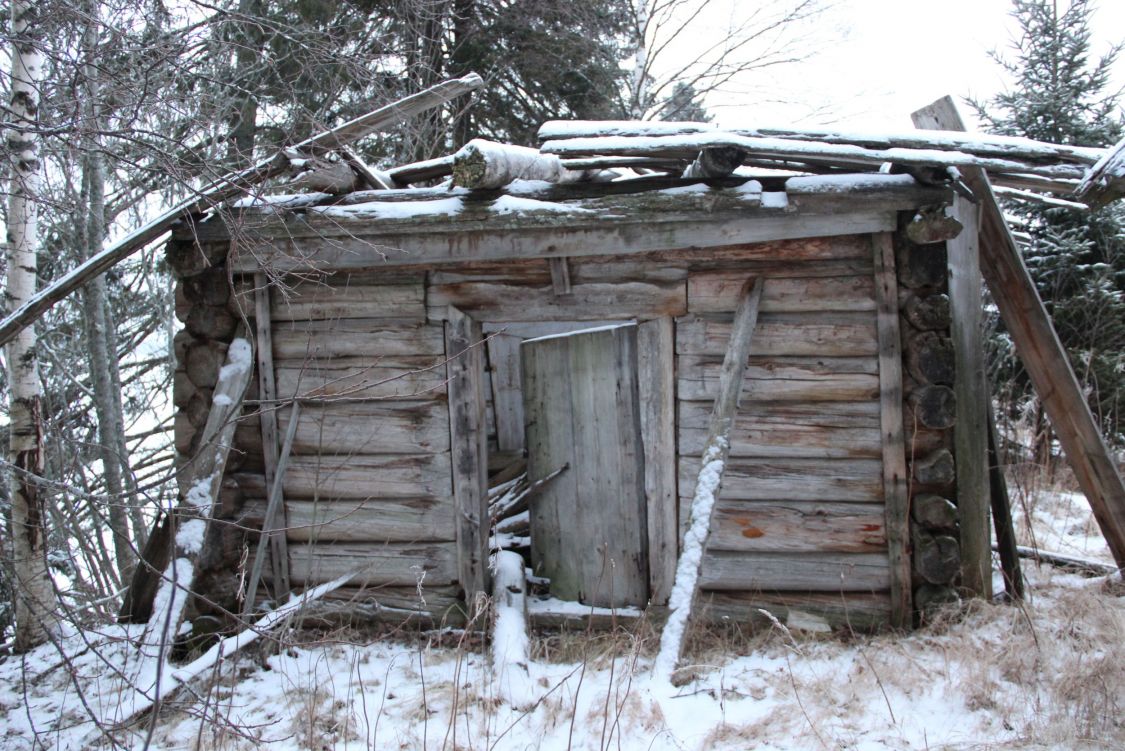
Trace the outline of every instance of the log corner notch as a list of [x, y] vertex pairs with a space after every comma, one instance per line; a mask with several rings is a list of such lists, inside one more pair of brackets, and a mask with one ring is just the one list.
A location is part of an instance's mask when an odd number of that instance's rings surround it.
[[[1074, 372], [1026, 267], [1014, 238], [1004, 219], [984, 169], [967, 167], [962, 169], [965, 181], [980, 203], [980, 253], [981, 271], [1048, 417], [1118, 566], [1125, 573], [1125, 485], [1084, 397]], [[951, 97], [945, 96], [913, 114], [915, 125], [959, 132], [967, 130]], [[1125, 157], [1120, 144], [1100, 164], [1120, 166]]]

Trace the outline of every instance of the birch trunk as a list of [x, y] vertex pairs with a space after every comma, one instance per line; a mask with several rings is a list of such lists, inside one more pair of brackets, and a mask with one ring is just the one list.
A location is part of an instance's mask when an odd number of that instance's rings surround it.
[[[15, 648], [22, 652], [44, 641], [55, 616], [56, 599], [47, 569], [44, 503], [37, 480], [42, 474], [41, 389], [38, 375], [37, 344], [35, 328], [29, 326], [10, 342], [6, 352], [9, 383], [10, 444], [9, 448], [12, 549], [14, 581]], [[36, 6], [27, 0], [13, 0], [11, 29], [13, 42], [8, 147], [13, 160], [9, 189], [6, 307], [12, 311], [35, 294], [38, 246], [36, 201], [41, 179], [37, 137], [40, 83], [44, 60], [39, 50]]]

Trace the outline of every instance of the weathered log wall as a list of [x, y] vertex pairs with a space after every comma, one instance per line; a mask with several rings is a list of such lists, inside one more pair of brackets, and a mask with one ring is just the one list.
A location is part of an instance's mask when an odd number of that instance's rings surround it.
[[[751, 274], [766, 280], [731, 451], [700, 578], [705, 609], [713, 617], [755, 620], [761, 607], [793, 622], [874, 627], [890, 622], [892, 574], [888, 556], [877, 303], [871, 236], [855, 235], [630, 255], [473, 262], [426, 269], [408, 267], [287, 277], [272, 291], [271, 320], [280, 435], [286, 433], [290, 399], [303, 400], [284, 483], [292, 586], [300, 589], [363, 566], [366, 570], [339, 598], [389, 617], [418, 612], [441, 618], [459, 598], [459, 558], [447, 398], [444, 323], [452, 306], [480, 323], [487, 336], [484, 381], [490, 451], [519, 451], [524, 444], [517, 343], [524, 338], [616, 321], [664, 321], [672, 333], [662, 361], [645, 365], [654, 372], [674, 368], [667, 408], [667, 440], [645, 439], [649, 548], [668, 552], [687, 513], [739, 289]], [[942, 246], [915, 246], [899, 236], [896, 251], [901, 318], [906, 452], [912, 501], [911, 532], [918, 600], [947, 595], [949, 560], [957, 560], [955, 507], [952, 498], [947, 306]], [[177, 337], [176, 448], [187, 456], [209, 405], [209, 389], [237, 319], [254, 314], [250, 278], [230, 277], [221, 265], [226, 246], [191, 247], [181, 241], [168, 251], [180, 278], [177, 312], [188, 328]], [[242, 550], [255, 542], [266, 504], [262, 440], [254, 406], [237, 433], [237, 462], [224, 483], [223, 514], [213, 567], [229, 608]], [[666, 591], [667, 566], [650, 562], [657, 602]]]

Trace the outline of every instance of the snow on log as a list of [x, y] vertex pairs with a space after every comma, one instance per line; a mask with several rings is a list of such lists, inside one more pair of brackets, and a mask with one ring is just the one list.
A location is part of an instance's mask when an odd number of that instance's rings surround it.
[[529, 702], [533, 692], [528, 670], [529, 658], [529, 641], [527, 629], [527, 605], [524, 560], [518, 553], [501, 550], [492, 555], [493, 573], [493, 604], [495, 612], [492, 645], [492, 665], [499, 696], [512, 705]]
[[679, 122], [595, 121], [549, 121], [541, 126], [538, 135], [540, 143], [556, 140], [615, 136], [634, 137], [670, 136], [714, 133], [727, 133], [754, 138], [776, 138], [795, 141], [814, 141], [829, 144], [852, 145], [875, 149], [898, 148], [952, 150], [983, 156], [1042, 162], [1062, 161], [1093, 165], [1104, 155], [1104, 149], [1048, 143], [1020, 137], [974, 134], [952, 131], [932, 130], [880, 133], [831, 129], [799, 129], [784, 127], [747, 127], [724, 129], [710, 123]]
[[493, 189], [500, 188], [518, 179], [544, 181], [550, 183], [574, 182], [583, 178], [586, 173], [566, 169], [557, 156], [544, 154], [532, 148], [501, 144], [481, 139], [474, 139], [461, 148], [454, 156], [452, 170], [454, 184], [472, 189]]
[[1121, 139], [1114, 147], [1106, 151], [1104, 155], [1084, 176], [1077, 190], [1078, 199], [1087, 203], [1093, 208], [1099, 208], [1125, 195], [1125, 139]]
[[945, 150], [935, 145], [925, 148], [868, 148], [852, 144], [797, 140], [772, 137], [752, 137], [729, 132], [705, 132], [668, 136], [612, 136], [546, 141], [541, 148], [542, 152], [567, 158], [585, 156], [645, 156], [694, 158], [702, 149], [729, 148], [742, 149], [750, 155], [790, 160], [818, 160], [841, 164], [874, 165], [890, 162], [905, 166], [924, 167], [936, 166], [977, 167], [988, 170], [1025, 173], [1051, 178], [1073, 179], [1082, 177], [1086, 172], [1081, 165], [1059, 162], [1047, 164], [1008, 157], [982, 156], [958, 150]]

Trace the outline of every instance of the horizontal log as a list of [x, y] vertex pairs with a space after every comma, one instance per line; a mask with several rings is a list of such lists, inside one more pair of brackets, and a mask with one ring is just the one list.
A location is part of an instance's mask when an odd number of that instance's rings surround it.
[[[596, 256], [580, 259], [568, 259], [572, 283], [580, 284], [638, 282], [658, 284], [684, 282], [688, 274], [686, 260], [677, 264], [653, 263], [645, 259], [622, 258], [618, 256]], [[434, 287], [472, 282], [487, 282], [546, 286], [552, 282], [549, 259], [520, 259], [511, 261], [470, 263], [438, 269], [428, 274], [428, 284]]]
[[794, 590], [821, 592], [876, 592], [888, 590], [890, 586], [890, 571], [887, 554], [849, 553], [737, 553], [725, 551], [707, 551], [703, 558], [699, 587], [704, 590], [730, 590], [753, 591]]
[[[875, 311], [874, 277], [862, 276], [815, 278], [769, 278], [764, 282], [760, 309], [761, 313], [836, 311]], [[742, 277], [726, 272], [694, 272], [688, 276], [688, 310], [693, 314], [731, 312], [736, 310]]]
[[390, 325], [383, 319], [350, 318], [334, 320], [311, 320], [288, 322], [274, 321], [273, 326], [273, 355], [276, 360], [360, 356], [370, 357], [435, 356], [444, 355], [444, 335], [442, 326], [433, 324]]
[[[765, 358], [751, 357], [745, 372], [742, 397], [744, 402], [771, 400], [803, 402], [820, 401], [869, 401], [878, 399], [879, 384], [875, 358]], [[721, 361], [715, 357], [682, 356], [677, 358], [677, 393], [680, 400], [713, 400], [717, 394]]]
[[[455, 537], [454, 505], [451, 497], [437, 498], [361, 500], [326, 500], [317, 502], [290, 500], [286, 502], [286, 537], [291, 542], [341, 543], [346, 542], [414, 542], [453, 541]], [[264, 518], [265, 499], [247, 499], [243, 505], [243, 524], [253, 526]]]
[[278, 398], [283, 400], [296, 397], [307, 398], [371, 398], [409, 400], [444, 399], [446, 395], [444, 357], [374, 357], [370, 358], [348, 357], [304, 362], [299, 360], [276, 360], [275, 365]]
[[[282, 485], [284, 496], [287, 500], [310, 499], [348, 499], [361, 500], [381, 498], [447, 498], [451, 492], [451, 468], [448, 454], [427, 455], [368, 456], [364, 455], [340, 456], [291, 456]], [[265, 481], [260, 473], [236, 473], [234, 477], [247, 497], [266, 497]]]
[[[883, 502], [882, 461], [877, 459], [811, 459], [797, 458], [775, 459], [736, 459], [728, 460], [724, 470], [722, 493], [723, 500], [804, 501], [879, 503]], [[679, 492], [681, 499], [690, 499], [694, 493], [699, 467], [699, 456], [681, 456], [679, 460]]]
[[889, 595], [851, 592], [845, 595], [810, 592], [765, 592], [701, 591], [696, 611], [699, 618], [720, 624], [748, 624], [756, 628], [772, 629], [772, 623], [760, 610], [766, 610], [792, 630], [819, 630], [818, 625], [824, 624], [833, 629], [840, 628], [862, 632], [878, 630], [889, 625], [891, 605]]
[[425, 291], [422, 284], [372, 285], [349, 284], [340, 287], [311, 281], [282, 289], [275, 289], [271, 297], [271, 320], [278, 321], [332, 320], [347, 318], [387, 318], [399, 321], [423, 321], [425, 314]]
[[465, 621], [459, 586], [448, 586], [435, 587], [397, 586], [343, 587], [304, 607], [295, 617], [299, 627], [326, 630], [343, 627], [362, 628], [377, 624], [405, 625], [420, 628], [460, 627]]
[[825, 214], [778, 213], [774, 211], [743, 210], [729, 215], [697, 213], [681, 221], [671, 221], [659, 212], [629, 216], [595, 213], [581, 215], [581, 222], [555, 214], [537, 219], [527, 215], [507, 215], [477, 226], [472, 223], [430, 220], [411, 232], [395, 223], [374, 222], [368, 217], [318, 217], [307, 213], [300, 222], [277, 219], [245, 231], [248, 247], [229, 261], [235, 270], [244, 273], [264, 268], [273, 273], [316, 270], [364, 269], [384, 265], [392, 266], [442, 264], [492, 259], [570, 257], [613, 254], [628, 254], [764, 243], [780, 240], [889, 231], [895, 229], [898, 205], [842, 207], [843, 213]]
[[[882, 441], [877, 417], [869, 424], [863, 427], [832, 427], [806, 423], [795, 417], [782, 418], [772, 415], [765, 420], [760, 414], [746, 414], [740, 411], [736, 416], [729, 436], [731, 457], [878, 458], [882, 456]], [[689, 455], [702, 453], [709, 434], [709, 417], [707, 402], [681, 402], [678, 436], [680, 453]]]
[[[751, 350], [752, 356], [864, 357], [877, 355], [877, 340], [874, 314], [862, 313], [784, 313], [762, 314], [755, 329]], [[726, 350], [731, 331], [730, 315], [710, 314], [706, 316], [687, 316], [677, 319], [676, 342], [676, 354], [697, 355], [722, 355]]]
[[348, 583], [358, 587], [434, 585], [438, 586], [451, 584], [457, 581], [456, 565], [457, 553], [455, 543], [361, 543], [317, 544], [308, 543], [289, 546], [291, 579], [296, 584], [308, 586], [331, 581], [352, 571], [363, 570]]
[[[305, 405], [301, 410], [292, 449], [294, 455], [408, 454], [443, 453], [449, 449], [448, 412], [444, 403], [435, 401], [397, 402], [391, 401]], [[288, 427], [291, 411], [282, 408], [279, 412], [279, 432], [284, 435]]]
[[452, 305], [471, 314], [478, 321], [588, 320], [648, 318], [683, 315], [686, 311], [686, 289], [682, 283], [659, 284], [636, 282], [578, 284], [572, 281], [569, 294], [555, 295], [553, 285], [516, 285], [493, 282], [471, 282], [447, 285], [433, 285], [428, 288], [427, 308], [430, 320], [443, 320], [447, 315], [448, 306]]
[[[887, 546], [883, 504], [848, 503], [735, 501], [720, 498], [712, 514], [708, 550], [781, 553], [828, 552], [853, 553], [885, 553]], [[681, 518], [681, 528], [688, 521]]]

